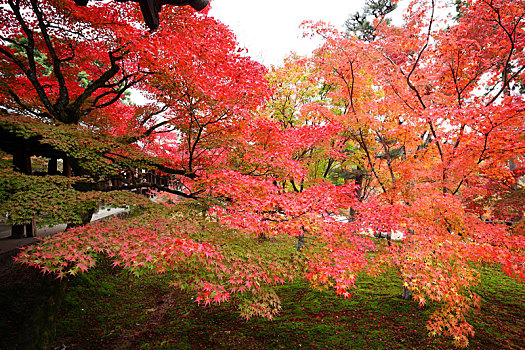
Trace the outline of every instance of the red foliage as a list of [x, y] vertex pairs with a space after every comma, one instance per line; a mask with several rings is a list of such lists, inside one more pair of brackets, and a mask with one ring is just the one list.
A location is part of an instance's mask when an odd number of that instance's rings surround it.
[[[402, 27], [381, 25], [373, 42], [365, 42], [319, 23], [309, 25], [310, 32], [324, 36], [325, 42], [311, 58], [290, 57], [282, 67], [268, 70], [238, 52], [233, 34], [220, 22], [185, 9], [163, 11], [162, 28], [150, 35], [137, 25], [137, 12], [126, 4], [116, 7], [100, 3], [79, 11], [69, 2], [46, 2], [41, 6], [49, 21], [64, 21], [58, 28], [50, 29], [52, 45], [40, 34], [33, 44], [24, 44], [21, 36], [31, 39], [9, 6], [0, 6], [0, 31], [4, 37], [1, 66], [7, 83], [0, 86], [0, 101], [5, 108], [38, 119], [51, 114], [52, 123], [75, 123], [130, 143], [137, 151], [160, 159], [165, 169], [179, 169], [180, 195], [198, 194], [211, 202], [207, 220], [237, 229], [219, 237], [209, 231], [203, 237], [195, 220], [178, 218], [175, 212], [128, 221], [115, 220], [71, 230], [21, 254], [19, 260], [62, 276], [83, 271], [94, 265], [96, 254], [104, 253], [131, 270], [175, 271], [179, 276], [177, 286], [197, 291], [197, 303], [218, 303], [245, 293], [251, 296], [240, 303], [243, 315], [274, 316], [280, 307], [271, 286], [300, 276], [308, 279], [314, 287], [328, 286], [348, 298], [360, 270], [377, 274], [386, 263], [398, 268], [405, 285], [421, 305], [430, 300], [442, 305], [427, 324], [431, 334], [449, 334], [459, 346], [466, 346], [474, 330], [464, 316], [481, 301], [471, 289], [479, 280], [476, 264], [499, 263], [506, 273], [525, 282], [525, 243], [518, 227], [507, 227], [497, 220], [523, 220], [524, 203], [523, 184], [518, 181], [523, 174], [525, 102], [518, 90], [524, 82], [525, 12], [522, 1], [464, 1], [460, 18], [442, 25], [435, 0], [412, 2]], [[145, 106], [125, 105], [118, 95], [132, 85], [140, 89], [151, 102]], [[371, 255], [377, 248], [369, 235], [402, 235], [403, 242]], [[16, 54], [21, 43], [46, 55], [47, 65]], [[117, 65], [114, 75], [92, 91], [89, 85]], [[38, 11], [26, 18], [34, 34]], [[352, 208], [350, 223], [335, 220]]]

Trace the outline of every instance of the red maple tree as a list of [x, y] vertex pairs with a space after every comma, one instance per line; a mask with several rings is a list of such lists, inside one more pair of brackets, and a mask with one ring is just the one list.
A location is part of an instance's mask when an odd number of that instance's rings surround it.
[[[308, 24], [308, 31], [324, 36], [325, 42], [310, 58], [290, 57], [283, 66], [267, 70], [238, 51], [233, 34], [220, 22], [187, 9], [164, 10], [159, 30], [150, 34], [137, 21], [137, 10], [129, 6], [97, 3], [79, 11], [71, 1], [7, 1], [0, 9], [2, 44], [0, 48], [3, 83], [0, 87], [1, 127], [26, 138], [37, 137], [72, 157], [77, 175], [89, 175], [96, 185], [113, 178], [126, 181], [128, 190], [140, 186], [137, 168], [171, 175], [171, 185], [157, 185], [164, 205], [142, 202], [145, 212], [137, 218], [88, 225], [69, 230], [21, 253], [18, 260], [65, 277], [89, 269], [103, 253], [138, 274], [146, 270], [173, 273], [175, 285], [195, 291], [197, 301], [206, 304], [234, 299], [245, 317], [260, 316], [273, 317], [281, 307], [272, 286], [297, 278], [307, 278], [314, 287], [329, 287], [348, 298], [359, 272], [380, 273], [385, 264], [397, 267], [405, 287], [421, 305], [432, 300], [442, 304], [428, 323], [430, 334], [449, 334], [459, 346], [465, 346], [473, 330], [464, 317], [481, 300], [470, 288], [480, 280], [475, 266], [489, 261], [500, 264], [507, 274], [525, 281], [523, 230], [516, 226], [508, 227], [500, 220], [522, 220], [524, 198], [519, 179], [523, 174], [525, 107], [523, 96], [525, 34], [523, 26], [525, 11], [521, 1], [465, 1], [455, 22], [441, 22], [436, 0], [412, 2], [402, 28], [379, 22], [372, 41], [365, 41], [321, 24]], [[403, 242], [371, 255], [377, 247], [371, 235], [402, 235]], [[129, 103], [123, 94], [134, 86], [150, 101], [142, 107]], [[95, 201], [107, 198], [94, 186], [86, 191], [77, 186], [74, 190]], [[193, 198], [192, 205], [176, 203], [179, 196]], [[57, 194], [70, 189], [67, 180]], [[341, 221], [339, 216], [349, 214], [350, 220]], [[113, 201], [140, 201], [126, 197]]]

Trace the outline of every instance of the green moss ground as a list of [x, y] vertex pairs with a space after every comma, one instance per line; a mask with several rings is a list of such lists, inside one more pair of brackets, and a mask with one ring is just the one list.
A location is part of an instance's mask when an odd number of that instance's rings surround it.
[[[343, 299], [328, 291], [314, 291], [301, 281], [280, 287], [279, 292], [283, 305], [281, 316], [272, 321], [254, 319], [247, 321], [241, 319], [232, 304], [204, 307], [194, 304], [190, 295], [169, 287], [169, 275], [147, 275], [137, 278], [121, 270], [111, 269], [107, 263], [69, 282], [68, 290], [60, 311], [54, 347], [68, 349], [445, 349], [453, 347], [447, 338], [432, 338], [428, 336], [425, 326], [435, 306], [419, 307], [416, 302], [401, 300], [401, 282], [394, 270], [377, 278], [362, 276], [352, 297]], [[481, 309], [470, 316], [471, 323], [475, 326], [476, 334], [471, 340], [470, 349], [525, 349], [525, 286], [505, 276], [493, 267], [484, 267], [482, 271], [482, 284], [476, 288], [483, 301]], [[2, 316], [0, 320], [0, 348], [16, 349], [20, 338], [16, 336], [38, 301], [35, 295], [45, 294], [45, 290], [39, 289], [40, 277], [24, 268], [17, 268], [9, 275], [3, 277], [0, 292]]]

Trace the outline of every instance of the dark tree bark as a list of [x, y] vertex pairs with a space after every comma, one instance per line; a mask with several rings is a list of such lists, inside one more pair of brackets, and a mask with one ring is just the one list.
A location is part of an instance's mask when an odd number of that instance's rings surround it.
[[405, 287], [403, 287], [402, 299], [403, 298], [405, 300], [411, 300], [412, 298], [412, 292]]

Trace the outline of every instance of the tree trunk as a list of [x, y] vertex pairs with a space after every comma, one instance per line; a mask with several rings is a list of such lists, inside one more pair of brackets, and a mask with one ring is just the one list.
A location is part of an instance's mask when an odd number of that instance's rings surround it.
[[402, 298], [405, 300], [411, 300], [412, 298], [412, 292], [405, 287], [403, 287], [403, 291]]
[[297, 245], [296, 247], [297, 251], [301, 251], [305, 243], [305, 238], [304, 234], [302, 234], [297, 236]]
[[349, 212], [349, 216], [348, 218], [349, 222], [354, 222], [355, 220], [356, 215], [357, 213], [354, 208], [350, 207]]

